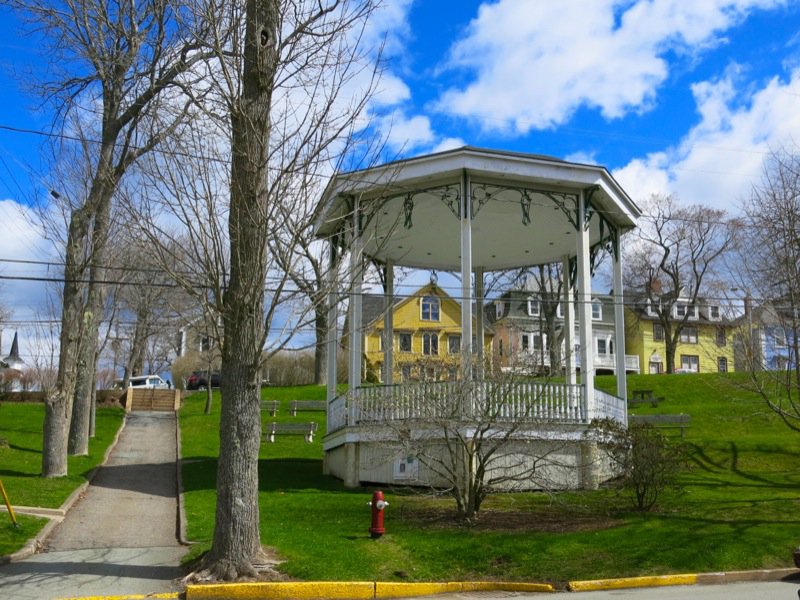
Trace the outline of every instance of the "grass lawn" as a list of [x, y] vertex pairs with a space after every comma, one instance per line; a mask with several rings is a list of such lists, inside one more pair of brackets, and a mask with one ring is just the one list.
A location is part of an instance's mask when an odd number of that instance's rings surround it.
[[[800, 473], [800, 435], [787, 429], [753, 395], [741, 389], [739, 376], [698, 375], [629, 376], [629, 389], [646, 388], [667, 399], [657, 407], [636, 408], [636, 414], [691, 414], [692, 422], [685, 439], [691, 454], [691, 468], [682, 475], [683, 491], [669, 492], [659, 501], [658, 511], [640, 515], [628, 510], [629, 501], [612, 490], [584, 492], [505, 494], [487, 500], [476, 526], [458, 525], [451, 520], [452, 500], [383, 487], [390, 505], [386, 514], [387, 535], [375, 542], [368, 537], [370, 489], [345, 489], [338, 480], [322, 475], [321, 435], [312, 445], [304, 443], [301, 436], [278, 436], [276, 444], [263, 444], [260, 459], [261, 542], [275, 548], [285, 561], [279, 568], [291, 577], [308, 580], [419, 580], [500, 579], [562, 582], [571, 579], [791, 566], [791, 552], [800, 541], [797, 484]], [[209, 547], [213, 529], [215, 465], [218, 445], [218, 412], [203, 416], [204, 394], [189, 396], [181, 413], [185, 495], [189, 538], [199, 542], [194, 557]], [[300, 388], [265, 388], [263, 398], [283, 401], [276, 420], [317, 421], [324, 431], [324, 413], [288, 414], [289, 399], [325, 399], [324, 387]], [[614, 377], [598, 377], [597, 386], [614, 392]], [[274, 419], [264, 413], [264, 423]]]
[[[44, 406], [39, 403], [3, 403], [0, 407], [0, 437], [8, 441], [8, 447], [0, 446], [0, 477], [13, 505], [58, 508], [77, 487], [85, 481], [91, 470], [99, 464], [120, 426], [125, 413], [120, 409], [105, 408], [96, 410], [96, 436], [90, 442], [89, 456], [69, 457], [68, 462], [69, 476], [61, 478], [40, 478], [41, 466], [42, 428], [44, 416]], [[20, 548], [44, 526], [46, 520], [17, 515], [21, 528], [13, 529], [8, 513], [0, 513], [0, 556], [12, 553]]]

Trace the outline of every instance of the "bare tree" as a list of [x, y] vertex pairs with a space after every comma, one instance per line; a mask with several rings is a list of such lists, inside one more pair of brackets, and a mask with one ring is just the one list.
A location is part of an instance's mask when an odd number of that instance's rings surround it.
[[[576, 466], [564, 463], [562, 453], [567, 442], [560, 440], [545, 417], [547, 402], [542, 392], [548, 384], [536, 381], [525, 385], [511, 372], [489, 381], [419, 382], [412, 394], [385, 404], [373, 416], [376, 428], [391, 431], [384, 443], [394, 454], [417, 462], [426, 475], [414, 474], [441, 493], [446, 493], [454, 499], [458, 517], [469, 521], [478, 518], [483, 501], [490, 495], [500, 492], [536, 489], [552, 490], [564, 485], [565, 478], [581, 477], [576, 471]], [[362, 413], [361, 420], [366, 423], [370, 418]]]
[[352, 151], [353, 136], [364, 124], [360, 117], [375, 86], [374, 58], [365, 55], [362, 35], [375, 4], [370, 0], [287, 1], [275, 0], [218, 3], [211, 0], [194, 4], [195, 15], [210, 25], [205, 47], [216, 59], [203, 64], [204, 97], [191, 96], [193, 120], [174, 129], [169, 152], [151, 155], [140, 169], [146, 192], [130, 201], [147, 225], [143, 232], [156, 247], [161, 264], [182, 287], [200, 301], [206, 322], [216, 324], [222, 359], [220, 446], [217, 476], [217, 508], [213, 543], [203, 565], [213, 577], [228, 579], [253, 575], [261, 556], [258, 501], [258, 457], [261, 440], [260, 389], [263, 362], [283, 348], [294, 333], [310, 320], [311, 304], [303, 301], [303, 292], [292, 286], [290, 273], [303, 259], [298, 242], [310, 228], [313, 189], [309, 179], [329, 175]]
[[636, 235], [627, 237], [626, 256], [625, 286], [639, 302], [648, 306], [651, 314], [655, 314], [663, 330], [666, 352], [666, 369], [668, 373], [674, 372], [676, 349], [691, 312], [687, 309], [682, 316], [676, 316], [675, 306], [682, 302], [689, 306], [696, 305], [700, 298], [722, 280], [725, 254], [734, 249], [737, 221], [728, 219], [725, 212], [700, 205], [681, 205], [671, 196], [653, 196], [645, 207], [649, 215], [643, 219]]
[[[739, 286], [748, 294], [737, 351], [750, 377], [751, 385], [770, 407], [792, 429], [800, 431], [800, 153], [796, 147], [775, 151], [765, 160], [761, 182], [755, 186], [744, 203], [745, 221], [743, 250], [738, 259]], [[754, 296], [760, 305], [753, 310], [751, 303]]]
[[[3, 0], [42, 35], [44, 55], [49, 58], [51, 79], [39, 88], [45, 98], [55, 104], [57, 127], [81, 125], [78, 130], [79, 144], [92, 165], [87, 197], [75, 200], [69, 221], [65, 252], [65, 264], [58, 382], [46, 400], [43, 442], [42, 475], [49, 478], [67, 474], [67, 441], [78, 372], [92, 369], [96, 351], [105, 267], [105, 251], [111, 220], [112, 200], [120, 180], [135, 161], [158, 145], [164, 135], [183, 119], [182, 111], [163, 110], [162, 97], [177, 84], [190, 85], [184, 77], [192, 64], [204, 58], [197, 50], [197, 40], [205, 37], [191, 22], [188, 26], [181, 20], [187, 13], [171, 2], [159, 1], [140, 3], [129, 0], [64, 0], [56, 4], [22, 0]], [[71, 130], [62, 143], [76, 136]]]

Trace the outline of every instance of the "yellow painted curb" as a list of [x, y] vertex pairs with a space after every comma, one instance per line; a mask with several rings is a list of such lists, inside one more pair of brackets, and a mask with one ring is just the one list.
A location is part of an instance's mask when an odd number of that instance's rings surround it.
[[239, 599], [250, 600], [300, 600], [323, 599], [373, 600], [374, 596], [375, 584], [371, 582], [269, 582], [265, 583], [190, 585], [186, 586], [186, 600], [235, 600]]
[[389, 598], [421, 596], [426, 596], [446, 593], [461, 592], [461, 584], [453, 582], [426, 582], [414, 583], [392, 582], [375, 582], [375, 597], [380, 599]]
[[591, 591], [621, 589], [629, 588], [663, 586], [693, 585], [697, 583], [698, 576], [695, 574], [682, 574], [678, 575], [648, 576], [613, 579], [582, 581], [575, 581], [569, 582], [568, 587], [570, 591]]
[[369, 600], [433, 595], [447, 593], [490, 591], [511, 591], [535, 593], [539, 592], [546, 593], [555, 591], [551, 585], [515, 582], [436, 582], [414, 583], [392, 582], [270, 582], [261, 583], [190, 585], [186, 588], [186, 600], [314, 600], [318, 599], [347, 600]]
[[92, 596], [70, 597], [61, 598], [58, 600], [148, 600], [152, 599], [163, 600], [176, 600], [180, 597], [180, 592], [170, 592], [166, 593], [157, 593], [142, 595], [114, 595]]

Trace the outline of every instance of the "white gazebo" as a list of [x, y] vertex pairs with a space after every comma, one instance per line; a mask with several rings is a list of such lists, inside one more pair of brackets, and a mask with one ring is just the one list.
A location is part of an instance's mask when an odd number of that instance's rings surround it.
[[[393, 343], [384, 343], [384, 386], [361, 386], [361, 298], [364, 268], [367, 259], [384, 266], [387, 304], [394, 294], [393, 273], [395, 265], [461, 274], [461, 356], [481, 358], [482, 345], [472, 349], [473, 339], [483, 340], [483, 310], [477, 310], [473, 332], [473, 303], [482, 308], [484, 273], [556, 262], [563, 263], [567, 381], [536, 392], [547, 397], [545, 414], [537, 413], [537, 428], [544, 422], [578, 431], [596, 418], [609, 417], [626, 424], [626, 378], [618, 377], [616, 397], [595, 389], [593, 369], [583, 369], [577, 382], [575, 352], [581, 365], [593, 365], [591, 276], [597, 251], [608, 250], [613, 258], [615, 325], [616, 373], [625, 373], [624, 317], [620, 236], [635, 227], [640, 211], [606, 169], [599, 166], [572, 163], [545, 156], [465, 147], [334, 176], [317, 206], [316, 235], [329, 242], [332, 264], [338, 264], [339, 252], [349, 252], [349, 392], [336, 396], [336, 295], [332, 290], [328, 358], [328, 428], [324, 443], [327, 470], [354, 486], [360, 481], [392, 482], [392, 468], [375, 467], [380, 462], [366, 444], [375, 443], [375, 414], [383, 419], [402, 418], [390, 409], [403, 394], [414, 395], [414, 383], [392, 385]], [[461, 381], [485, 382], [480, 361], [462, 360]], [[384, 328], [391, 341], [392, 312], [385, 311]], [[572, 340], [576, 316], [579, 324], [579, 340]]]

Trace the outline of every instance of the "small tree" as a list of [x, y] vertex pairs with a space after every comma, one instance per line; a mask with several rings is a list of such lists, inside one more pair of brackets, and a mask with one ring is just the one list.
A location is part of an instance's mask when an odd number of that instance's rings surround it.
[[[545, 387], [531, 386], [529, 395], [517, 393], [515, 377], [506, 374], [491, 382], [456, 381], [452, 382], [420, 382], [411, 396], [401, 398], [379, 415], [375, 415], [377, 422], [389, 426], [395, 439], [394, 448], [396, 454], [413, 457], [432, 474], [432, 486], [454, 498], [458, 517], [467, 521], [477, 518], [484, 500], [494, 493], [519, 489], [554, 489], [554, 477], [570, 468], [559, 462], [558, 457], [563, 445], [547, 436], [544, 422], [537, 416], [545, 401], [533, 390]], [[410, 412], [415, 415], [412, 419], [400, 418]]]
[[680, 445], [672, 443], [657, 429], [648, 423], [632, 423], [627, 429], [616, 422], [608, 419], [593, 422], [590, 431], [596, 437], [618, 471], [621, 488], [631, 494], [634, 508], [639, 511], [649, 511], [655, 506], [663, 491], [670, 487], [677, 488], [677, 477], [685, 463], [685, 449]]

